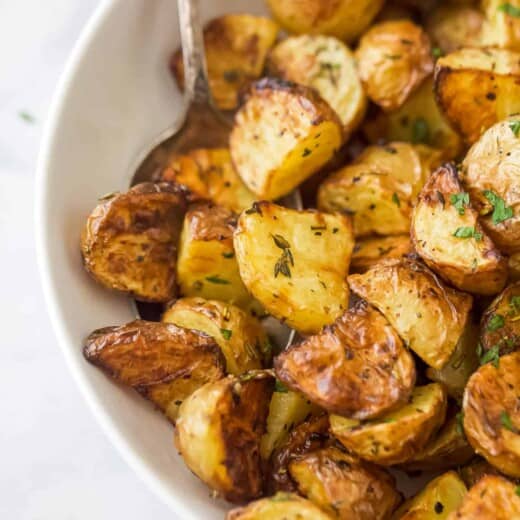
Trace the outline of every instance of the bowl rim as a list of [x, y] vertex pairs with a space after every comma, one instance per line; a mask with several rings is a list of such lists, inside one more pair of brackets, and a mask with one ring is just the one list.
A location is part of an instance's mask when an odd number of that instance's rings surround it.
[[95, 38], [99, 28], [111, 14], [124, 0], [103, 0], [95, 9], [82, 30], [69, 55], [54, 92], [45, 125], [38, 155], [35, 180], [34, 211], [34, 225], [37, 265], [47, 311], [53, 330], [72, 376], [95, 419], [118, 452], [122, 458], [156, 496], [181, 518], [198, 520], [188, 501], [182, 498], [181, 493], [173, 494], [165, 481], [158, 476], [148, 462], [131, 447], [111, 416], [104, 408], [102, 403], [91, 390], [91, 385], [81, 367], [75, 361], [70, 346], [75, 344], [66, 326], [57, 295], [57, 287], [50, 268], [48, 252], [52, 242], [49, 235], [49, 227], [48, 182], [52, 174], [52, 164], [56, 160], [54, 150], [56, 141], [60, 132], [60, 123], [67, 104], [67, 93], [88, 51], [89, 45]]

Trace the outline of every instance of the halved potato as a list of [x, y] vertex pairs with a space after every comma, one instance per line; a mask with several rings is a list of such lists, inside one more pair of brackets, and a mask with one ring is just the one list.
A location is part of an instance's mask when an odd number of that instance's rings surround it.
[[161, 174], [161, 180], [175, 183], [186, 187], [189, 192], [190, 201], [197, 201], [203, 199], [209, 200], [233, 211], [238, 212], [251, 206], [256, 199], [255, 195], [250, 192], [236, 172], [233, 166], [229, 150], [225, 148], [199, 148], [180, 155], [175, 155]]
[[448, 518], [450, 514], [460, 506], [467, 492], [466, 487], [463, 482], [454, 471], [449, 471], [430, 481], [424, 489], [416, 495], [405, 502], [395, 513], [392, 517], [393, 520], [444, 520]]
[[449, 54], [436, 61], [434, 87], [437, 101], [443, 113], [454, 129], [463, 136], [468, 143], [475, 143], [479, 138], [481, 133], [505, 117], [520, 112], [520, 54], [509, 50], [492, 48], [464, 48]]
[[516, 51], [520, 51], [520, 22], [519, 18], [520, 8], [520, 0], [510, 0], [506, 2], [503, 0], [481, 0], [482, 7], [490, 26], [487, 32], [488, 40], [490, 45], [506, 48]]
[[361, 122], [366, 111], [367, 99], [358, 75], [353, 53], [343, 42], [331, 36], [305, 34], [287, 38], [274, 47], [270, 54], [268, 61], [268, 68], [271, 74], [282, 77], [284, 79], [315, 88], [326, 102], [336, 111], [343, 125], [346, 139]]
[[469, 192], [473, 203], [482, 216], [481, 221], [483, 226], [494, 242], [499, 248], [507, 253], [520, 252], [520, 191], [518, 187], [520, 180], [520, 117], [513, 117], [497, 124], [488, 129], [475, 144], [471, 147], [462, 164], [461, 179]]
[[[263, 71], [266, 55], [275, 42], [279, 31], [279, 26], [273, 21], [268, 18], [246, 14], [228, 14], [212, 20], [204, 27], [204, 34], [205, 54], [210, 88], [215, 102], [220, 109], [229, 110], [237, 108], [240, 91], [252, 81], [260, 77]], [[180, 87], [184, 86], [184, 68], [181, 48], [172, 57], [171, 66]]]
[[262, 494], [262, 474], [260, 452], [260, 440], [264, 431], [273, 381], [266, 373], [259, 373], [255, 376], [247, 378], [230, 376], [213, 383], [209, 383], [200, 388], [184, 401], [180, 408], [175, 431], [175, 444], [190, 470], [219, 495], [232, 502], [239, 503], [256, 498]]
[[484, 364], [471, 377], [466, 387], [463, 403], [464, 419], [464, 429], [468, 440], [477, 453], [481, 455], [502, 472], [513, 477], [520, 477], [520, 410], [518, 406], [518, 397], [520, 393], [520, 351], [500, 357], [495, 362]]
[[481, 335], [480, 339], [481, 345], [484, 351], [490, 352], [489, 357], [494, 351], [496, 356], [508, 353], [512, 351], [520, 348], [520, 283], [516, 283], [509, 286], [499, 295], [495, 299], [484, 313], [481, 322]]
[[353, 274], [348, 277], [349, 286], [354, 292], [374, 306], [385, 316], [409, 347], [431, 367], [439, 369], [448, 363], [467, 324], [472, 302], [472, 296], [453, 289], [445, 285], [423, 264], [412, 259], [403, 258], [381, 262], [363, 274]]
[[383, 22], [373, 25], [361, 38], [356, 52], [359, 74], [364, 87], [369, 98], [384, 110], [390, 112], [401, 107], [414, 90], [433, 72], [434, 66], [429, 38], [425, 31], [410, 20], [397, 20]]
[[244, 103], [235, 116], [235, 121], [230, 137], [230, 149], [233, 162], [244, 183], [261, 199], [275, 199], [286, 195], [330, 160], [342, 142], [342, 125], [337, 115], [314, 89], [293, 83], [271, 78], [265, 78], [252, 85]]
[[473, 293], [488, 295], [495, 294], [504, 288], [507, 278], [507, 261], [496, 248], [494, 244], [483, 230], [478, 220], [478, 213], [471, 205], [469, 193], [465, 192], [459, 180], [455, 165], [447, 164], [435, 171], [423, 188], [413, 212], [411, 234], [415, 250], [430, 268], [457, 288]]
[[409, 235], [394, 235], [396, 236], [376, 237], [370, 237], [358, 240], [355, 245], [352, 256], [351, 267], [351, 272], [363, 273], [374, 265], [381, 261], [386, 259], [399, 258], [411, 252], [411, 243]]
[[332, 518], [354, 520], [385, 520], [401, 501], [401, 494], [396, 490], [394, 478], [384, 470], [368, 463], [359, 460], [336, 447], [331, 446], [305, 455], [289, 464], [289, 473], [297, 484], [299, 492], [329, 514]]
[[290, 32], [297, 33], [324, 34], [333, 36], [351, 42], [364, 32], [383, 5], [384, 0], [336, 0], [332, 2], [326, 2], [311, 0], [286, 0], [282, 2], [274, 0], [266, 0], [273, 15], [282, 26]]
[[468, 491], [458, 509], [449, 516], [447, 520], [485, 520], [489, 519], [500, 520], [516, 520], [520, 518], [520, 497], [517, 492], [518, 488], [509, 481], [502, 477], [494, 475], [487, 475], [482, 478]]
[[178, 240], [186, 207], [184, 196], [178, 188], [167, 183], [143, 183], [135, 186], [125, 193], [116, 193], [105, 196], [89, 216], [81, 237], [81, 250], [85, 268], [99, 282], [106, 287], [129, 293], [137, 300], [155, 302], [165, 302], [176, 296], [176, 281], [175, 272]]
[[168, 307], [162, 317], [163, 322], [172, 323], [180, 327], [201, 331], [213, 337], [225, 356], [228, 373], [238, 375], [250, 370], [262, 368], [263, 361], [270, 361], [270, 345], [266, 334], [259, 321], [234, 305], [229, 304], [216, 300], [206, 300], [194, 297], [195, 298], [180, 298]]
[[235, 509], [227, 513], [226, 520], [329, 520], [332, 518], [311, 502], [293, 493], [278, 492], [276, 495], [254, 501], [243, 507]]
[[302, 333], [313, 333], [319, 331], [324, 325], [332, 323], [348, 306], [348, 286], [346, 281], [353, 245], [353, 236], [349, 217], [338, 214], [326, 214], [311, 210], [297, 211], [264, 201], [256, 204], [241, 214], [234, 236], [234, 244], [241, 276], [247, 288], [270, 314]]
[[219, 348], [214, 339], [199, 331], [186, 329], [170, 324], [137, 320], [122, 326], [98, 329], [89, 335], [85, 342], [83, 352], [86, 359], [103, 370], [108, 375], [119, 382], [132, 387], [152, 402], [172, 420], [175, 421], [179, 406], [194, 391], [206, 383], [221, 379], [225, 374], [225, 361]]
[[415, 365], [413, 359], [394, 330], [384, 316], [364, 301], [360, 301], [317, 335], [309, 337], [285, 350], [275, 359], [274, 366], [277, 377], [290, 388], [300, 392], [321, 407], [330, 412], [357, 419], [366, 419], [379, 416], [407, 402], [415, 384]]
[[444, 387], [436, 382], [425, 386], [415, 387], [409, 403], [376, 419], [364, 422], [335, 415], [330, 415], [330, 426], [332, 434], [351, 452], [364, 459], [386, 466], [400, 464], [413, 458], [416, 453], [423, 449], [444, 422], [446, 413], [447, 397]]

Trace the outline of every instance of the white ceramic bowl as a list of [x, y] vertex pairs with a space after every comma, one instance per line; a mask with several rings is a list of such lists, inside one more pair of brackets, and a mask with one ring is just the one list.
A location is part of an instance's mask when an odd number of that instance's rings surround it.
[[[128, 188], [131, 171], [144, 147], [182, 112], [182, 99], [168, 71], [168, 58], [180, 42], [175, 0], [112, 0], [103, 2], [85, 29], [73, 52], [55, 98], [40, 158], [37, 192], [37, 248], [47, 306], [60, 344], [73, 374], [96, 417], [113, 443], [130, 465], [181, 517], [206, 520], [222, 518], [227, 505], [210, 499], [208, 489], [189, 472], [173, 447], [172, 426], [144, 400], [134, 392], [118, 386], [85, 361], [82, 355], [82, 342], [89, 332], [102, 326], [122, 324], [134, 318], [129, 300], [104, 290], [93, 282], [83, 270], [79, 250], [79, 236], [86, 217], [101, 194]], [[203, 18], [207, 19], [223, 13], [237, 11], [237, 2], [232, 0], [200, 0]], [[241, 12], [263, 13], [263, 0], [240, 0], [239, 8]]]

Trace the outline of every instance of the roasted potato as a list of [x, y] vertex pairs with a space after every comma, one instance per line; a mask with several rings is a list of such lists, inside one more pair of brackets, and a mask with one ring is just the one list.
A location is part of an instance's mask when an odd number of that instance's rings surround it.
[[324, 2], [312, 0], [286, 0], [282, 2], [274, 0], [266, 0], [274, 16], [281, 25], [290, 32], [299, 34], [303, 33], [332, 35], [348, 42], [354, 41], [364, 32], [383, 5], [384, 0], [339, 0], [332, 2]]
[[462, 150], [462, 139], [446, 122], [438, 107], [433, 94], [433, 80], [430, 76], [417, 88], [399, 109], [391, 113], [380, 112], [373, 117], [368, 119], [363, 125], [363, 130], [370, 142], [375, 143], [381, 140], [388, 141], [404, 141], [432, 146], [442, 151], [446, 160], [456, 158]]
[[375, 237], [370, 237], [358, 240], [355, 244], [352, 256], [351, 267], [351, 272], [363, 273], [374, 265], [381, 261], [386, 259], [399, 258], [407, 254], [411, 253], [411, 243], [409, 235], [395, 235], [397, 236]]
[[336, 447], [331, 446], [305, 455], [289, 464], [289, 471], [291, 476], [297, 484], [300, 493], [325, 511], [333, 518], [344, 520], [385, 520], [401, 501], [401, 494], [396, 490], [394, 479], [384, 470], [368, 463], [360, 461]]
[[459, 468], [458, 472], [467, 487], [470, 488], [474, 486], [480, 479], [486, 475], [500, 475], [497, 469], [486, 461], [484, 458], [476, 457], [469, 463]]
[[348, 306], [348, 288], [346, 277], [354, 244], [351, 224], [348, 217], [340, 214], [326, 214], [311, 210], [299, 211], [286, 208], [265, 201], [256, 204], [241, 214], [234, 236], [234, 245], [241, 276], [247, 288], [269, 313], [285, 322], [294, 329], [305, 334], [318, 332], [324, 325], [332, 323]]
[[429, 38], [423, 29], [409, 20], [397, 20], [378, 23], [371, 27], [361, 38], [355, 54], [357, 60], [360, 77], [368, 97], [384, 110], [390, 112], [402, 106], [412, 93], [433, 71], [434, 66]]
[[508, 261], [509, 277], [510, 281], [515, 282], [520, 281], [520, 253], [513, 253], [509, 256]]
[[486, 355], [493, 357], [511, 352], [520, 348], [520, 283], [516, 283], [509, 286], [499, 295], [495, 299], [484, 313], [481, 322], [481, 333], [480, 340], [483, 350], [489, 354]]
[[415, 387], [409, 403], [378, 418], [365, 422], [334, 415], [330, 415], [330, 426], [332, 434], [351, 452], [363, 459], [386, 466], [400, 464], [409, 460], [418, 452], [423, 449], [444, 422], [446, 413], [447, 397], [444, 387], [436, 382], [425, 386]]
[[229, 304], [216, 300], [206, 300], [194, 297], [178, 299], [168, 307], [162, 317], [163, 322], [172, 323], [180, 327], [201, 331], [213, 337], [221, 349], [226, 359], [227, 373], [238, 375], [250, 370], [262, 368], [263, 361], [270, 361], [271, 347], [267, 336], [259, 321], [234, 305]]
[[486, 475], [468, 491], [457, 510], [450, 515], [446, 520], [485, 520], [489, 519], [500, 520], [516, 520], [520, 518], [520, 497], [518, 496], [517, 489], [511, 482], [502, 477], [494, 475]]
[[280, 492], [275, 495], [270, 497], [260, 499], [252, 502], [246, 506], [232, 510], [226, 516], [226, 520], [331, 520], [331, 517], [311, 502], [293, 493]]
[[336, 320], [334, 324], [324, 328], [319, 334], [309, 337], [285, 350], [275, 359], [274, 366], [277, 377], [290, 388], [300, 392], [325, 410], [348, 417], [363, 420], [379, 416], [407, 402], [415, 384], [415, 362], [397, 334], [381, 313], [362, 300]]
[[408, 346], [431, 367], [439, 369], [448, 363], [467, 324], [472, 302], [471, 296], [446, 286], [428, 269], [422, 264], [412, 259], [403, 258], [381, 262], [363, 274], [354, 274], [347, 277], [351, 290], [377, 308], [388, 320]]
[[471, 147], [462, 164], [461, 173], [461, 179], [471, 197], [473, 203], [482, 216], [481, 221], [484, 228], [499, 249], [509, 254], [520, 252], [520, 191], [518, 187], [520, 176], [519, 162], [520, 158], [520, 117], [514, 117], [497, 124], [487, 130], [475, 144]]
[[262, 492], [262, 475], [260, 453], [260, 440], [264, 431], [273, 381], [266, 373], [260, 373], [246, 376], [229, 376], [213, 383], [209, 383], [200, 388], [187, 398], [180, 407], [175, 430], [175, 443], [179, 452], [190, 470], [217, 493], [231, 502], [239, 503], [259, 497]]
[[210, 300], [219, 300], [236, 305], [246, 310], [259, 308], [253, 300], [241, 279], [233, 245], [233, 233], [235, 229], [237, 220], [235, 214], [225, 208], [208, 203], [200, 203], [192, 206], [186, 214], [181, 233], [177, 263], [177, 278], [180, 292], [183, 296], [194, 297], [200, 297]]
[[447, 163], [433, 174], [423, 188], [419, 196], [418, 202], [413, 211], [411, 233], [415, 250], [432, 270], [460, 290], [478, 294], [490, 295], [495, 294], [502, 290], [507, 280], [507, 262], [484, 231], [478, 220], [478, 213], [471, 205], [469, 193], [465, 192], [460, 182], [455, 166]]
[[[279, 31], [278, 25], [268, 18], [246, 14], [227, 14], [210, 21], [204, 28], [204, 39], [205, 53], [210, 89], [217, 107], [223, 110], [230, 110], [236, 108], [238, 104], [239, 92], [252, 81], [260, 77], [262, 73], [267, 53], [275, 42]], [[184, 68], [181, 48], [172, 56], [171, 67], [179, 85], [183, 89], [184, 81]]]
[[435, 70], [434, 86], [436, 98], [440, 108], [451, 125], [470, 144], [478, 140], [482, 132], [507, 116], [520, 112], [520, 53], [503, 49], [487, 48], [464, 48], [437, 59]]
[[392, 517], [393, 520], [444, 520], [448, 518], [450, 514], [460, 506], [467, 492], [467, 490], [463, 482], [454, 471], [449, 471], [432, 480], [423, 490], [416, 495], [405, 502], [395, 513]]
[[128, 293], [138, 300], [154, 302], [165, 302], [176, 296], [176, 280], [175, 271], [178, 241], [186, 206], [183, 194], [175, 187], [166, 183], [143, 183], [135, 186], [125, 193], [116, 193], [105, 196], [89, 216], [81, 237], [81, 251], [85, 268], [99, 282], [106, 287]]
[[137, 320], [122, 326], [98, 329], [89, 335], [85, 342], [83, 352], [86, 359], [117, 381], [133, 388], [152, 402], [173, 421], [175, 421], [179, 407], [190, 394], [207, 382], [217, 381], [225, 376], [225, 361], [219, 348], [214, 339], [199, 331], [181, 328], [171, 324]]
[[300, 36], [289, 37], [281, 42], [271, 51], [268, 61], [268, 68], [271, 74], [282, 77], [284, 79], [315, 88], [326, 102], [336, 111], [344, 127], [345, 138], [349, 136], [361, 122], [365, 114], [367, 103], [367, 99], [357, 72], [353, 54], [343, 42], [331, 36], [305, 34]]
[[234, 124], [230, 137], [230, 150], [234, 165], [245, 184], [261, 199], [274, 199], [284, 196], [328, 162], [340, 146], [342, 139], [342, 126], [338, 116], [314, 89], [293, 83], [271, 78], [264, 78], [251, 86], [244, 103], [236, 115]]
[[487, 32], [487, 40], [490, 45], [506, 48], [516, 51], [520, 51], [520, 22], [519, 18], [520, 8], [520, 4], [519, 0], [510, 0], [506, 2], [503, 0], [482, 0], [481, 4], [489, 24], [489, 28]]
[[520, 395], [520, 352], [515, 352], [496, 359], [482, 366], [471, 376], [465, 390], [463, 403], [464, 421], [464, 429], [468, 440], [478, 454], [484, 457], [502, 472], [513, 477], [520, 477], [520, 411], [518, 405], [518, 395]]
[[174, 156], [162, 173], [161, 179], [168, 182], [172, 182], [184, 186], [189, 192], [190, 201], [208, 200], [238, 213], [244, 209], [248, 208], [256, 199], [255, 195], [250, 192], [236, 172], [233, 166], [229, 150], [225, 148], [212, 148], [210, 149], [196, 149], [183, 154]]

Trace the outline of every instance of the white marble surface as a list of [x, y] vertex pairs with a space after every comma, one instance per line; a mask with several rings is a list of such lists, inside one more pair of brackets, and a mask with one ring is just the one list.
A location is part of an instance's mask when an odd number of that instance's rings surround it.
[[[36, 266], [33, 230], [33, 184], [37, 152], [50, 100], [66, 59], [81, 29], [97, 4], [98, 0], [0, 0], [0, 333], [0, 518], [12, 520], [53, 520], [176, 519], [174, 515], [150, 492], [122, 461], [93, 419], [68, 372], [47, 318]], [[26, 122], [19, 112], [28, 112], [35, 120]]]

